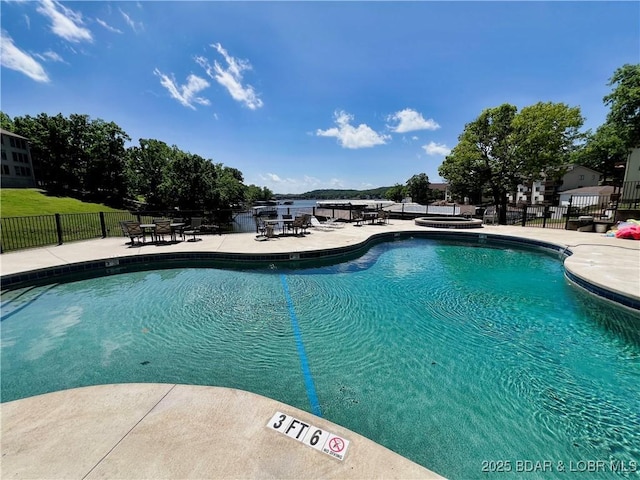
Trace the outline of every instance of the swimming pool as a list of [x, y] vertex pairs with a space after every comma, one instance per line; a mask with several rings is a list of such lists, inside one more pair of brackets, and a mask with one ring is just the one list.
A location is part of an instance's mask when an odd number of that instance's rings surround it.
[[575, 462], [591, 460], [630, 462], [640, 458], [637, 433], [640, 429], [640, 316], [580, 292], [565, 281], [559, 259], [540, 253], [412, 239], [376, 245], [359, 259], [335, 265], [301, 270], [268, 269], [256, 271], [193, 269], [147, 271], [14, 291], [2, 296], [2, 401], [75, 386], [122, 382], [162, 382], [227, 386], [255, 392], [322, 415], [450, 478], [478, 478], [492, 474], [497, 461], [534, 461]]

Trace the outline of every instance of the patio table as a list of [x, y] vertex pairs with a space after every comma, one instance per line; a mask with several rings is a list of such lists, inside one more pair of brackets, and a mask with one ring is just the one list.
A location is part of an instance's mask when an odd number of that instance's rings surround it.
[[146, 241], [146, 234], [149, 233], [153, 242], [154, 238], [155, 230], [155, 224], [151, 223], [152, 224], [140, 224], [140, 227], [143, 231], [143, 241], [147, 242]]

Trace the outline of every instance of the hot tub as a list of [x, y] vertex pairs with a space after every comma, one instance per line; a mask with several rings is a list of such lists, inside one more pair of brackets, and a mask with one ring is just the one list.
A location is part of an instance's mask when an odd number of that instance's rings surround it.
[[421, 226], [437, 228], [463, 229], [474, 228], [482, 228], [482, 220], [462, 217], [420, 217], [415, 219], [415, 224]]

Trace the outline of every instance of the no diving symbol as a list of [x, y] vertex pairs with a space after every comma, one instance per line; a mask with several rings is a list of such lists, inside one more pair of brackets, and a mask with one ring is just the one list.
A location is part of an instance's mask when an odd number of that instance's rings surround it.
[[336, 453], [337, 453], [341, 452], [344, 448], [345, 447], [345, 443], [342, 439], [338, 437], [335, 437], [330, 440], [329, 445], [330, 450]]

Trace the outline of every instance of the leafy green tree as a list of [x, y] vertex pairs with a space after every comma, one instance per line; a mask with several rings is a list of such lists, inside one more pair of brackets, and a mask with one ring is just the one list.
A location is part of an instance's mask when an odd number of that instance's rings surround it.
[[274, 195], [272, 191], [266, 187], [260, 187], [252, 184], [245, 187], [244, 198], [245, 202], [250, 203], [257, 201], [264, 201], [272, 199]]
[[238, 205], [243, 202], [245, 195], [245, 187], [242, 182], [243, 178], [240, 171], [231, 167], [226, 167], [221, 164], [215, 164], [215, 167], [218, 173], [217, 178], [217, 190], [220, 201], [220, 208], [228, 208], [234, 205]]
[[387, 190], [384, 196], [387, 199], [397, 202], [401, 202], [406, 195], [406, 187], [400, 184], [397, 184]]
[[163, 171], [163, 178], [159, 192], [161, 196], [160, 205], [166, 208], [178, 208], [182, 210], [203, 209], [211, 204], [216, 203], [213, 197], [215, 189], [215, 170], [207, 168], [207, 161], [198, 155], [183, 152], [174, 147], [170, 158]]
[[14, 128], [15, 128], [14, 124], [9, 115], [8, 115], [4, 112], [0, 111], [0, 128], [10, 132], [14, 132]]
[[618, 134], [628, 149], [640, 147], [640, 64], [626, 64], [616, 70], [607, 85], [613, 87], [613, 91], [604, 97], [604, 103], [610, 107], [610, 111], [607, 117], [607, 123], [612, 125], [617, 130]]
[[88, 155], [90, 160], [86, 166], [83, 189], [91, 193], [94, 199], [119, 208], [128, 194], [125, 172], [126, 154], [125, 142], [131, 139], [115, 122], [106, 122], [99, 119], [92, 122], [90, 130], [91, 135], [88, 147]]
[[428, 204], [430, 199], [429, 186], [429, 181], [428, 176], [424, 173], [419, 173], [421, 174], [413, 175], [406, 183], [406, 191], [411, 197], [413, 202], [421, 204]]
[[69, 142], [69, 124], [66, 118], [59, 114], [55, 116], [48, 116], [44, 112], [35, 117], [27, 116], [14, 118], [15, 132], [16, 133], [29, 139], [31, 153], [36, 181], [54, 194], [68, 192], [75, 183], [71, 166], [71, 158]]
[[616, 127], [610, 123], [605, 123], [596, 130], [595, 134], [589, 133], [583, 146], [572, 154], [571, 163], [588, 167], [603, 174], [605, 182], [610, 182], [617, 184], [622, 181], [623, 169], [616, 168], [616, 165], [625, 162], [628, 154], [628, 150]]
[[165, 191], [167, 185], [164, 181], [165, 173], [170, 163], [178, 154], [177, 146], [172, 148], [162, 141], [151, 139], [139, 139], [139, 146], [130, 147], [127, 152], [126, 173], [130, 190], [138, 196], [143, 198], [149, 207], [161, 209], [168, 207]]
[[523, 108], [519, 114], [515, 106], [507, 104], [484, 110], [476, 120], [467, 124], [456, 145], [439, 168], [439, 174], [449, 182], [453, 191], [460, 195], [487, 188], [499, 208], [499, 222], [505, 224], [508, 194], [515, 191], [518, 185], [540, 179], [547, 175], [556, 175], [567, 162], [576, 142], [580, 137], [578, 130], [584, 122], [578, 108], [571, 108], [563, 104], [538, 103], [532, 106]]

